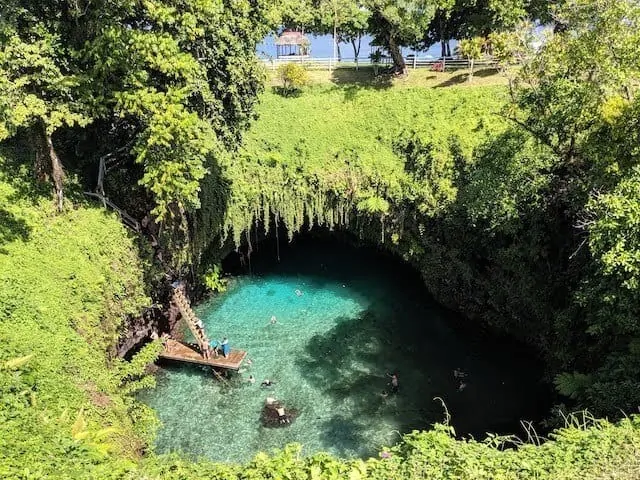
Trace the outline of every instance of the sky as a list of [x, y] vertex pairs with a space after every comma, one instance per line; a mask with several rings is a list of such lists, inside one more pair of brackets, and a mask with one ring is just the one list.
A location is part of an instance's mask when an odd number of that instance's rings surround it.
[[[311, 57], [328, 58], [333, 56], [333, 40], [331, 35], [323, 35], [319, 36], [313, 35], [306, 35], [311, 42], [310, 51]], [[271, 35], [264, 39], [257, 47], [257, 51], [260, 57], [265, 58], [276, 57], [275, 36]], [[371, 36], [366, 35], [362, 37], [362, 42], [359, 59], [367, 59], [374, 48], [369, 45], [372, 40]], [[436, 58], [440, 56], [440, 44], [438, 43], [430, 48], [425, 52], [417, 52], [419, 57], [432, 57]], [[350, 43], [345, 44], [341, 42], [340, 46], [342, 57], [346, 59], [354, 57], [353, 49]], [[403, 48], [402, 51], [405, 56], [416, 52], [410, 48]], [[455, 46], [456, 42], [451, 40], [451, 45], [452, 51]]]

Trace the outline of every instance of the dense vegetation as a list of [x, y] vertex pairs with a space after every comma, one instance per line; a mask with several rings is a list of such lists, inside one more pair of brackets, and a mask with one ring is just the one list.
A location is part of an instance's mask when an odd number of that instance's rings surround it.
[[[154, 384], [143, 372], [158, 350], [153, 341], [128, 362], [116, 357], [113, 350], [128, 320], [163, 298], [158, 287], [200, 263], [202, 253], [217, 259], [225, 239], [248, 251], [255, 231], [283, 224], [291, 235], [313, 222], [347, 229], [400, 254], [417, 267], [436, 298], [476, 321], [510, 333], [538, 348], [560, 393], [600, 415], [632, 414], [640, 403], [640, 295], [640, 173], [638, 169], [640, 48], [640, 8], [628, 0], [579, 0], [552, 11], [556, 32], [539, 52], [510, 73], [509, 87], [394, 88], [390, 76], [367, 85], [316, 86], [287, 97], [265, 92], [256, 121], [237, 150], [252, 117], [263, 76], [254, 59], [255, 44], [282, 13], [273, 2], [177, 1], [42, 2], [11, 0], [0, 6], [0, 383], [0, 475], [4, 478], [616, 478], [638, 478], [640, 429], [636, 416], [616, 424], [596, 420], [554, 432], [547, 444], [518, 447], [491, 436], [485, 443], [456, 441], [447, 426], [407, 436], [404, 442], [374, 460], [343, 462], [320, 454], [305, 460], [291, 447], [269, 459], [262, 454], [246, 466], [217, 465], [152, 454], [154, 414], [133, 400], [131, 392]], [[369, 26], [390, 44], [448, 37], [444, 30], [478, 31], [462, 2], [370, 2]], [[112, 197], [136, 219], [137, 235], [127, 232], [115, 216], [87, 203], [81, 191], [94, 189], [100, 197]], [[509, 25], [524, 12], [517, 1], [499, 12], [473, 5], [496, 25]], [[344, 31], [362, 31], [361, 19]]]
[[18, 475], [33, 479], [55, 474], [77, 478], [93, 464], [114, 455], [130, 458], [138, 457], [152, 437], [155, 421], [153, 413], [126, 394], [152, 384], [152, 376], [142, 380], [143, 371], [157, 350], [153, 344], [130, 363], [115, 357], [114, 348], [126, 316], [139, 313], [148, 302], [143, 283], [143, 267], [134, 244], [117, 217], [82, 203], [61, 215], [56, 214], [49, 190], [34, 185], [29, 172], [19, 161], [25, 158], [26, 145], [17, 145], [15, 149], [3, 148], [0, 153], [0, 212], [2, 223], [0, 234], [0, 409], [0, 477], [7, 478]]
[[[474, 146], [506, 127], [498, 115], [507, 95], [502, 88], [392, 89], [389, 84], [386, 89], [326, 86], [316, 86], [297, 98], [282, 99], [279, 95], [271, 93], [264, 94], [258, 112], [261, 118], [248, 133], [243, 150], [230, 168], [230, 177], [234, 179], [228, 215], [229, 225], [251, 225], [251, 216], [256, 211], [273, 211], [292, 233], [301, 228], [305, 221], [313, 221], [333, 227], [349, 223], [353, 213], [363, 215], [365, 226], [373, 215], [381, 238], [385, 231], [376, 219], [384, 222], [394, 204], [400, 207], [418, 188], [426, 192], [432, 210], [442, 209], [453, 194], [452, 179], [446, 176], [455, 166], [450, 147], [453, 141], [462, 155], [470, 155]], [[409, 138], [431, 145], [434, 161], [429, 172], [431, 183], [413, 182], [405, 170], [405, 162], [399, 153]], [[236, 242], [240, 241], [240, 232], [235, 228]]]
[[[262, 118], [250, 131], [237, 178], [250, 178], [247, 188], [237, 180], [232, 195], [249, 215], [266, 205], [294, 232], [306, 221], [348, 226], [360, 234], [387, 244], [419, 268], [429, 288], [441, 302], [536, 346], [546, 359], [559, 391], [603, 416], [635, 411], [640, 402], [638, 342], [639, 338], [637, 280], [639, 241], [637, 230], [637, 86], [640, 70], [636, 55], [640, 38], [632, 26], [639, 20], [639, 8], [623, 1], [614, 3], [582, 2], [565, 9], [557, 18], [573, 28], [565, 34], [556, 34], [539, 54], [526, 62], [512, 80], [509, 96], [490, 89], [432, 92], [343, 89], [310, 90], [300, 98], [283, 100], [271, 95], [262, 105]], [[231, 223], [251, 225], [251, 219], [239, 219], [233, 204], [230, 208]]]

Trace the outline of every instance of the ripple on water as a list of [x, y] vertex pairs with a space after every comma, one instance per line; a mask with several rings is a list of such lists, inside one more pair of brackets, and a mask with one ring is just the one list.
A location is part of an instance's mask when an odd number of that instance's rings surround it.
[[[163, 363], [156, 390], [143, 393], [140, 398], [155, 409], [162, 423], [157, 439], [158, 452], [182, 451], [220, 461], [247, 461], [259, 451], [270, 451], [295, 441], [303, 445], [304, 453], [327, 451], [343, 457], [363, 457], [374, 454], [381, 446], [395, 443], [401, 434], [417, 428], [423, 429], [443, 418], [442, 407], [432, 399], [437, 396], [444, 399], [453, 416], [453, 423], [458, 431], [479, 434], [488, 430], [501, 429], [536, 410], [536, 369], [516, 353], [497, 352], [495, 344], [454, 331], [449, 320], [451, 315], [430, 301], [418, 281], [403, 267], [369, 252], [331, 245], [315, 245], [313, 249], [293, 249], [279, 267], [265, 269], [262, 276], [239, 278], [224, 295], [196, 308], [212, 338], [228, 336], [232, 347], [246, 349], [253, 362], [227, 386], [217, 383], [206, 368]], [[278, 429], [262, 428], [259, 415], [266, 396], [273, 396], [301, 412], [291, 427]], [[383, 391], [389, 391], [387, 372], [398, 371], [401, 389], [397, 395], [383, 396]], [[463, 391], [452, 373], [457, 367], [468, 373]], [[267, 377], [276, 383], [271, 389], [260, 388], [259, 382]], [[257, 379], [254, 385], [245, 381], [250, 373]], [[278, 323], [269, 322], [275, 315]]]

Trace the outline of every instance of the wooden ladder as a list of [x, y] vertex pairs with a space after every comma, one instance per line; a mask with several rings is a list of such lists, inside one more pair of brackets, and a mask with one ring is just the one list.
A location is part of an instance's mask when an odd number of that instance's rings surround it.
[[202, 352], [203, 352], [208, 348], [209, 342], [207, 337], [203, 329], [198, 328], [197, 323], [198, 319], [191, 308], [188, 300], [180, 289], [174, 289], [173, 300], [178, 307], [182, 316], [195, 338]]

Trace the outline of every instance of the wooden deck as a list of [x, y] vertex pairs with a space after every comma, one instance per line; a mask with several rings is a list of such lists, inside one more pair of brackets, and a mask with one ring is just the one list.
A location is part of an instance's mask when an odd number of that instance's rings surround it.
[[199, 364], [218, 368], [222, 368], [232, 370], [238, 370], [247, 354], [246, 351], [232, 349], [227, 359], [220, 353], [217, 357], [212, 357], [208, 359], [203, 357], [195, 347], [185, 343], [179, 342], [173, 339], [167, 339], [164, 350], [159, 354], [160, 358]]

